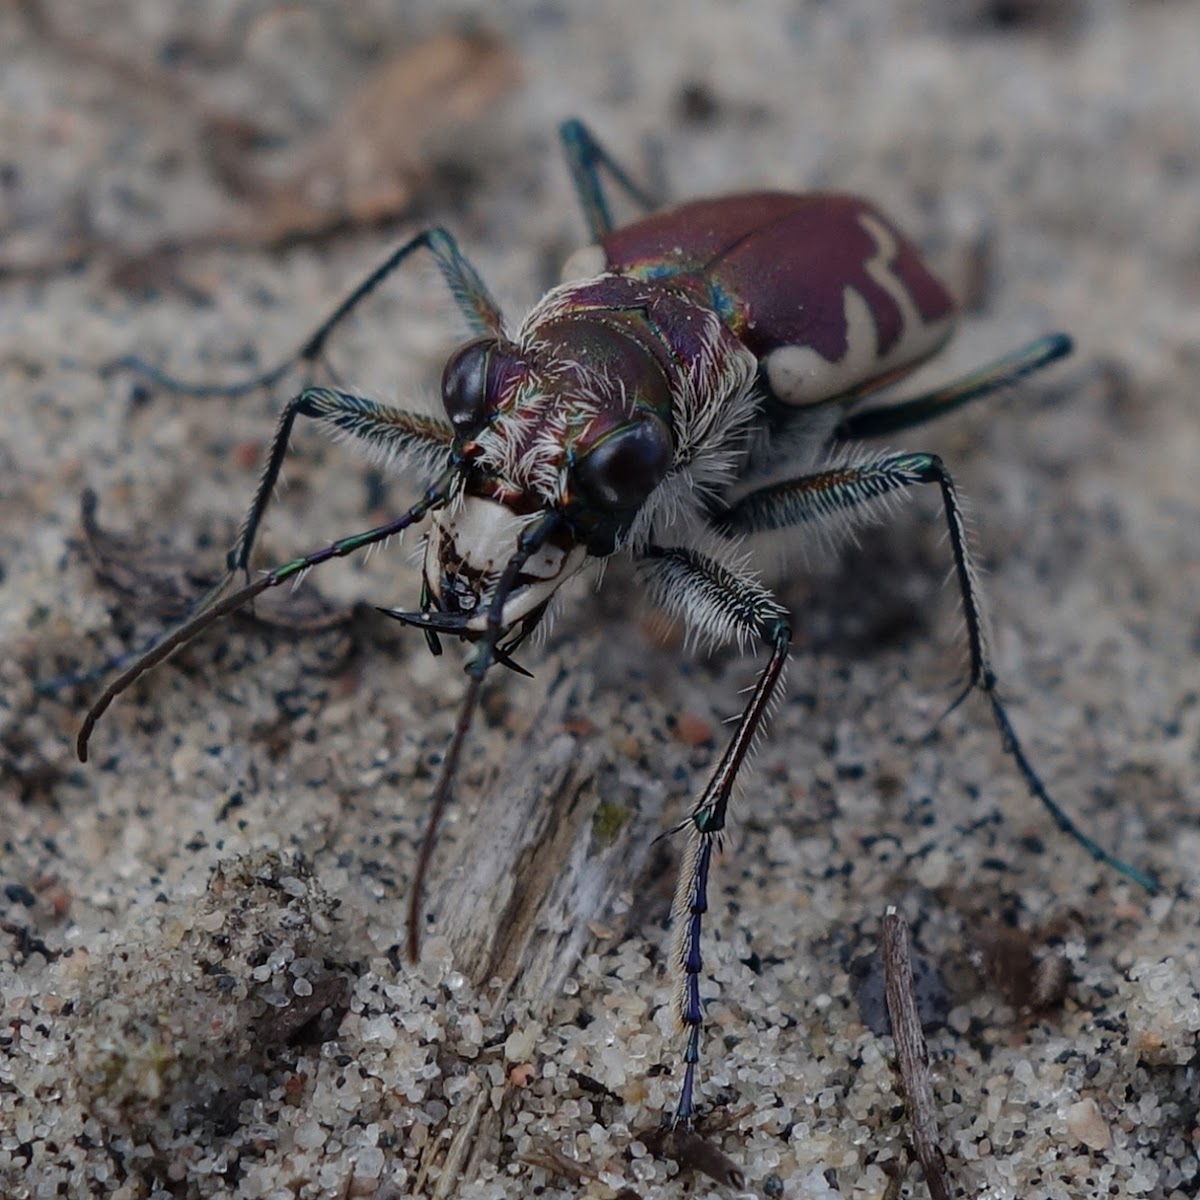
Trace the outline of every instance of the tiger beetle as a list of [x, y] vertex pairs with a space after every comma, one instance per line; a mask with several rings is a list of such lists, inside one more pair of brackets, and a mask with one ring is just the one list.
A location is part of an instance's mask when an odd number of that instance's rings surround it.
[[[423, 882], [486, 673], [496, 663], [521, 671], [512, 654], [542, 620], [558, 587], [586, 566], [621, 551], [632, 557], [654, 602], [705, 644], [761, 642], [768, 656], [713, 775], [677, 831], [688, 835], [674, 900], [675, 1013], [685, 1038], [683, 1085], [672, 1123], [692, 1123], [702, 1035], [702, 928], [712, 856], [724, 830], [733, 786], [779, 687], [791, 640], [790, 614], [746, 565], [740, 547], [749, 536], [867, 512], [884, 497], [917, 485], [934, 484], [940, 494], [966, 626], [971, 689], [984, 693], [1008, 755], [1055, 822], [1091, 854], [1152, 892], [1156, 881], [1098, 846], [1054, 801], [1027, 756], [997, 691], [958, 490], [938, 455], [863, 449], [858, 443], [908, 430], [1004, 387], [1070, 353], [1067, 335], [1048, 335], [946, 386], [896, 403], [859, 408], [860, 402], [906, 375], [945, 346], [956, 319], [955, 303], [907, 238], [872, 203], [846, 194], [758, 192], [690, 203], [660, 211], [579, 120], [561, 127], [561, 141], [594, 245], [571, 258], [564, 276], [511, 334], [482, 280], [446, 229], [430, 228], [407, 241], [356, 287], [294, 355], [271, 371], [234, 386], [185, 385], [136, 360], [127, 360], [153, 382], [190, 395], [233, 396], [274, 385], [298, 365], [310, 386], [330, 335], [391, 273], [420, 251], [432, 256], [474, 336], [451, 353], [440, 382], [445, 418], [414, 414], [336, 387], [306, 386], [282, 411], [252, 503], [228, 556], [225, 576], [188, 618], [114, 679], [88, 712], [76, 744], [81, 761], [98, 718], [133, 681], [218, 620], [311, 568], [383, 541], [428, 517], [419, 610], [380, 610], [422, 631], [433, 654], [446, 636], [473, 644], [465, 694], [434, 793], [408, 908], [408, 952], [416, 959]], [[399, 516], [286, 563], [230, 592], [238, 576], [248, 577], [253, 548], [298, 418], [317, 421], [425, 484], [420, 500]], [[613, 222], [606, 185], [649, 214], [620, 228]]]

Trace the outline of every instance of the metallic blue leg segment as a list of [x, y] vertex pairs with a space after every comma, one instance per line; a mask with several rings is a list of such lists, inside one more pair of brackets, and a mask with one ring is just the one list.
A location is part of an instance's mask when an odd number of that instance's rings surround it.
[[687, 1031], [684, 1080], [673, 1123], [690, 1125], [694, 1115], [693, 1096], [696, 1066], [699, 1060], [704, 1007], [699, 994], [699, 978], [702, 968], [702, 921], [708, 907], [707, 884], [713, 850], [724, 827], [733, 784], [760, 729], [789, 653], [790, 627], [781, 619], [766, 617], [766, 604], [756, 632], [773, 647], [771, 655], [741, 716], [736, 731], [704, 793], [686, 824], [691, 826], [689, 844], [680, 872], [673, 908], [677, 931], [672, 959], [678, 974], [675, 1002], [677, 1020]]
[[674, 1118], [675, 1123], [691, 1124], [694, 1114], [693, 1099], [696, 1069], [700, 1056], [700, 1042], [703, 1023], [703, 1011], [699, 990], [699, 976], [702, 969], [701, 937], [703, 916], [707, 911], [707, 882], [713, 846], [717, 839], [716, 834], [695, 834], [696, 842], [689, 852], [689, 862], [685, 865], [681, 879], [688, 878], [691, 886], [686, 923], [683, 928], [681, 995], [679, 1018], [688, 1031], [684, 1058], [685, 1068], [680, 1098]]
[[573, 117], [560, 125], [560, 138], [567, 163], [593, 242], [600, 242], [614, 227], [611, 211], [600, 180], [600, 169], [604, 169], [616, 185], [639, 206], [647, 212], [659, 207], [658, 202], [634, 182], [625, 171], [608, 153], [582, 121]]

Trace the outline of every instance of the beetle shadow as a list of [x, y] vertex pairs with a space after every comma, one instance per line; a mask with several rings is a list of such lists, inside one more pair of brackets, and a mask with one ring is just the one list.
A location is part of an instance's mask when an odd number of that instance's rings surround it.
[[778, 584], [777, 595], [794, 615], [798, 642], [809, 650], [847, 659], [870, 659], [934, 636], [945, 615], [941, 597], [949, 563], [932, 538], [926, 538], [916, 523], [890, 521], [886, 526], [874, 526], [858, 531], [853, 542], [842, 547], [816, 570], [788, 575]]

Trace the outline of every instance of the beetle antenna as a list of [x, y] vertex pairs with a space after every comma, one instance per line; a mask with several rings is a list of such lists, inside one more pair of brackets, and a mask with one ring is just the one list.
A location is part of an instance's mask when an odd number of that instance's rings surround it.
[[407, 922], [407, 951], [410, 962], [418, 961], [420, 944], [420, 922], [425, 882], [442, 816], [450, 799], [461, 753], [474, 716], [485, 675], [495, 661], [508, 666], [507, 655], [497, 647], [504, 630], [502, 624], [503, 609], [528, 558], [540, 548], [561, 523], [560, 514], [550, 511], [525, 529], [518, 540], [518, 548], [509, 561], [489, 601], [486, 628], [477, 653], [466, 669], [470, 679], [436, 785], [410, 892]]
[[343, 538], [317, 551], [271, 570], [254, 582], [221, 599], [235, 572], [231, 571], [202, 599], [199, 611], [143, 653], [109, 684], [88, 710], [77, 737], [76, 749], [80, 762], [87, 762], [89, 740], [98, 721], [114, 700], [143, 675], [184, 645], [193, 640], [218, 620], [242, 608], [263, 592], [299, 576], [304, 572], [333, 558], [342, 557], [383, 540], [419, 521], [431, 510], [446, 504], [459, 468], [451, 466], [428, 490], [419, 502], [402, 515], [378, 527]]

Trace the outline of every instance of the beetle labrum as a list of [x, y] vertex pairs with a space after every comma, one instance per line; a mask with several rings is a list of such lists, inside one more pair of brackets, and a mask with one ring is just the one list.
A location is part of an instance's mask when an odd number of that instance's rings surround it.
[[[580, 122], [562, 126], [563, 144], [594, 245], [569, 265], [571, 278], [545, 295], [512, 335], [479, 276], [444, 229], [430, 228], [403, 244], [341, 303], [295, 356], [266, 374], [231, 387], [189, 387], [139, 363], [151, 380], [194, 395], [234, 395], [278, 383], [293, 366], [316, 367], [333, 328], [391, 273], [419, 250], [432, 255], [474, 335], [446, 362], [441, 389], [446, 419], [406, 412], [336, 387], [306, 386], [282, 411], [253, 502], [227, 559], [227, 574], [192, 616], [118, 675], [92, 707], [77, 738], [81, 760], [98, 717], [131, 682], [220, 618], [314, 566], [373, 545], [429, 517], [419, 611], [382, 610], [422, 631], [435, 654], [444, 635], [474, 644], [466, 692], [441, 771], [409, 902], [409, 952], [415, 959], [423, 878], [486, 672], [496, 663], [515, 667], [512, 652], [537, 626], [559, 586], [589, 563], [622, 551], [633, 556], [655, 601], [706, 643], [761, 642], [769, 655], [713, 775], [678, 832], [688, 835], [674, 902], [675, 1011], [686, 1038], [677, 1122], [691, 1123], [703, 1024], [701, 934], [712, 854], [725, 826], [731, 790], [780, 683], [792, 636], [788, 613], [741, 559], [738, 544], [756, 534], [869, 510], [873, 501], [923, 483], [939, 488], [966, 622], [972, 687], [985, 693], [1004, 744], [1031, 792], [1088, 852], [1152, 891], [1155, 881], [1088, 838], [1053, 800], [1030, 763], [998, 695], [957, 490], [941, 459], [930, 453], [869, 452], [853, 444], [914, 427], [1006, 385], [1070, 352], [1066, 335], [1047, 336], [946, 387], [896, 403], [858, 410], [859, 401], [900, 378], [944, 346], [956, 317], [954, 302], [909, 241], [871, 203], [847, 195], [760, 193], [689, 203], [616, 228], [601, 179], [602, 171], [634, 203], [650, 211], [652, 203]], [[234, 578], [249, 571], [251, 553], [298, 417], [321, 422], [425, 482], [422, 498], [401, 516], [288, 562], [230, 593]]]

